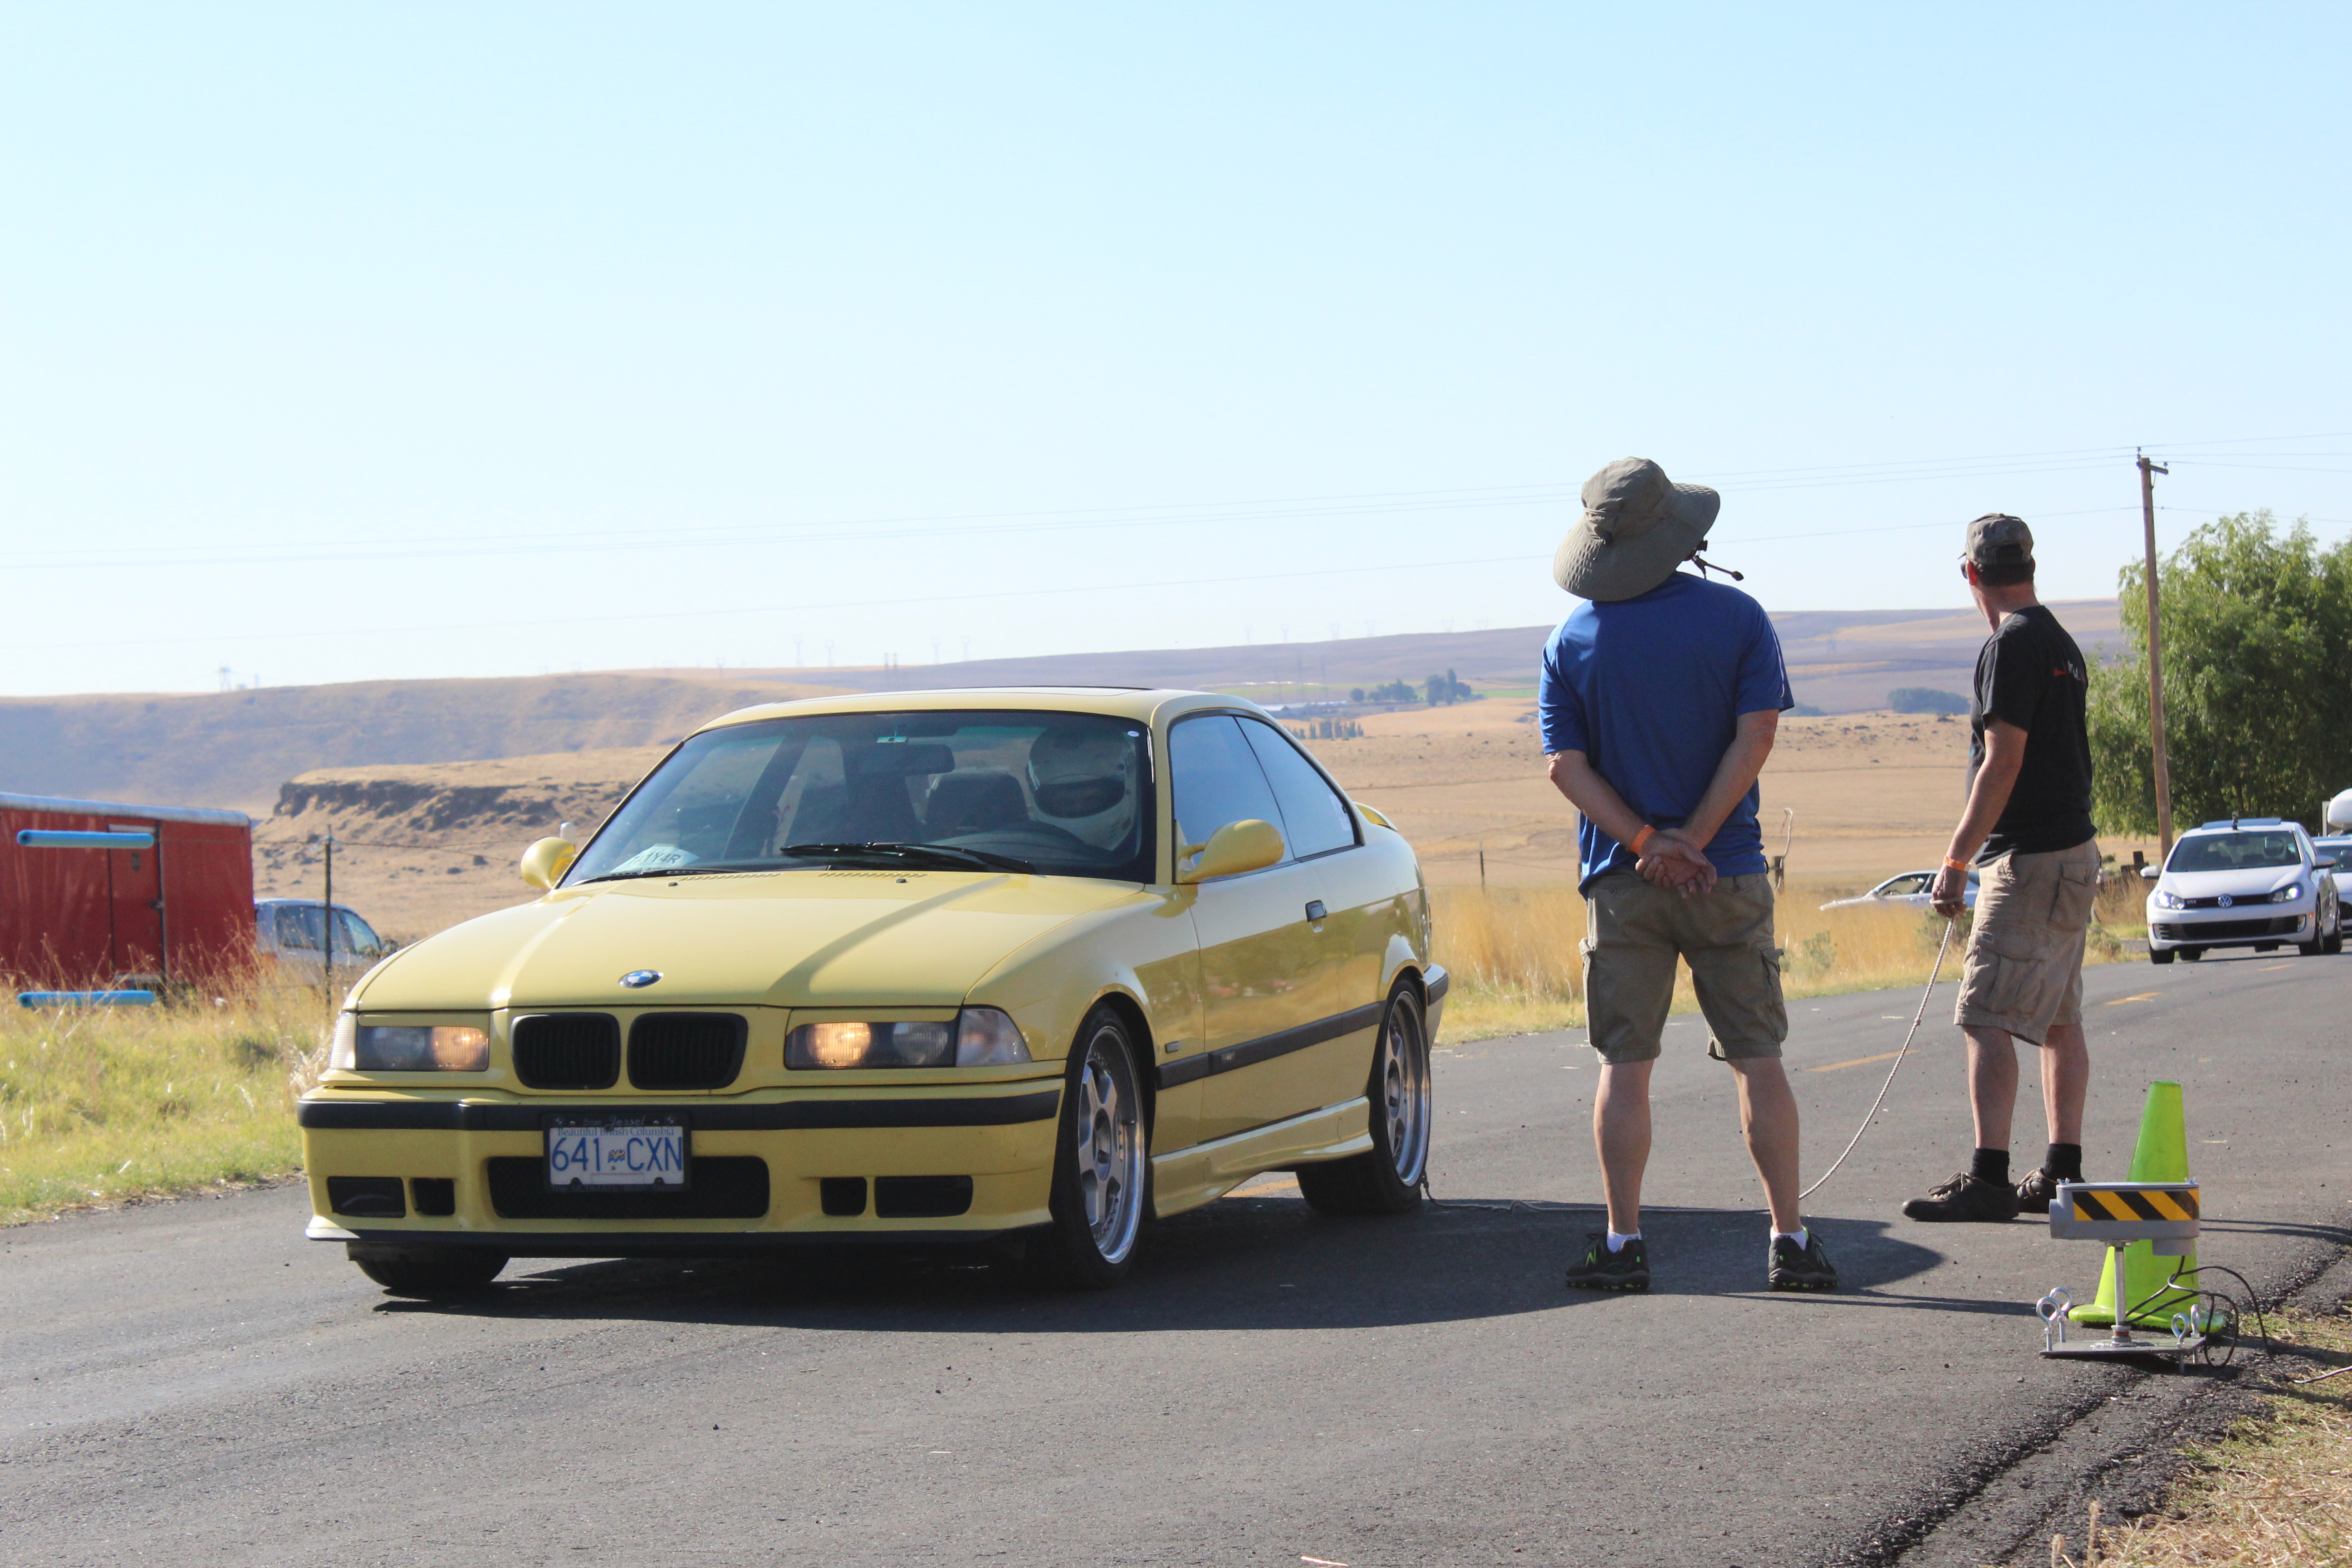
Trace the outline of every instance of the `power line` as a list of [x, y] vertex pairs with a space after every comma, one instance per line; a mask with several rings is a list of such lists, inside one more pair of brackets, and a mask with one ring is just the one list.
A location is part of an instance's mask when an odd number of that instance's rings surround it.
[[[1080, 531], [1562, 504], [1578, 497], [1578, 482], [1557, 481], [1534, 484], [1333, 494], [1198, 503], [1168, 503], [1035, 511], [916, 514], [863, 520], [837, 519], [802, 523], [645, 524], [625, 529], [566, 532], [560, 537], [567, 552], [897, 540], [923, 537], [989, 537], [1010, 532]], [[257, 547], [252, 542], [174, 545], [170, 552], [126, 557], [118, 548], [17, 552], [0, 560], [23, 571], [108, 567], [274, 564], [490, 556], [538, 552], [550, 544], [548, 533], [413, 536], [375, 546], [300, 542]], [[1964, 457], [1695, 473], [1691, 479], [1735, 482], [1748, 491], [2013, 477], [2094, 469], [2137, 450], [2129, 447], [2104, 447]], [[2158, 449], [2352, 438], [2352, 434], [2321, 434], [2162, 444]], [[2214, 467], [2233, 466], [2195, 458]]]

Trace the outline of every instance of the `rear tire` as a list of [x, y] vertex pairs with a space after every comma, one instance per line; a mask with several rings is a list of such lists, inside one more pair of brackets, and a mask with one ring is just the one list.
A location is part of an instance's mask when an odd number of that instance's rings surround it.
[[2194, 962], [2200, 960], [2204, 954], [2204, 950], [2195, 949], [2178, 950], [2180, 957], [2185, 961]]
[[347, 1243], [347, 1254], [361, 1271], [393, 1295], [425, 1299], [446, 1299], [477, 1293], [487, 1288], [509, 1261], [508, 1257], [474, 1248], [425, 1244], [414, 1246], [370, 1243]]
[[2150, 962], [2155, 964], [2163, 965], [2173, 963], [2176, 955], [2174, 950], [2151, 948], [2149, 953]]
[[1135, 1051], [1126, 1026], [1117, 1009], [1105, 1005], [1094, 1009], [1082, 1024], [1068, 1058], [1049, 1201], [1052, 1221], [1029, 1245], [1026, 1260], [1040, 1283], [1065, 1289], [1102, 1289], [1119, 1284], [1129, 1272], [1149, 1194], [1148, 1136], [1138, 1082]]
[[1367, 1089], [1372, 1150], [1343, 1160], [1300, 1165], [1294, 1172], [1303, 1198], [1319, 1213], [1336, 1215], [1402, 1215], [1420, 1205], [1430, 1142], [1433, 1102], [1429, 1051], [1423, 1011], [1418, 992], [1409, 981], [1401, 981], [1391, 994], [1382, 1018]]

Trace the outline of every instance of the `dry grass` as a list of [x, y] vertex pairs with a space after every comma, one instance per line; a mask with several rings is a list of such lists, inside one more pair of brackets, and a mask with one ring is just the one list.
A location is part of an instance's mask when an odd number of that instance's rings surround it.
[[[1456, 1042], [1583, 1026], [1580, 942], [1585, 933], [1584, 904], [1570, 884], [1548, 887], [1433, 889], [1436, 956], [1455, 980], [1444, 1016], [1444, 1037]], [[1934, 963], [1944, 922], [1926, 911], [1861, 907], [1823, 910], [1819, 904], [1862, 889], [1858, 885], [1791, 882], [1777, 900], [1777, 940], [1783, 950], [1784, 988], [1790, 998], [1923, 984]], [[2106, 923], [2112, 880], [2089, 944], [2088, 962], [2109, 962], [2124, 954]], [[1696, 1008], [1686, 966], [1679, 972], [1674, 1008], [1679, 1012]], [[1957, 932], [1941, 971], [1947, 979], [1958, 974], [1965, 931]]]
[[18, 1224], [64, 1209], [281, 1175], [299, 1167], [299, 1137], [291, 1113], [293, 1100], [322, 1068], [325, 1004], [315, 991], [280, 991], [143, 1008], [32, 1010], [13, 1007], [0, 1016], [0, 1225]]
[[[2190, 1452], [2195, 1468], [2161, 1512], [2126, 1526], [2100, 1526], [2095, 1561], [2115, 1568], [2292, 1568], [2352, 1563], [2352, 1372], [2342, 1376], [2298, 1386], [2282, 1378], [2263, 1388], [2270, 1406], [2269, 1419], [2242, 1423], [2218, 1444]], [[2352, 1317], [2293, 1315], [2273, 1321], [2273, 1331], [2311, 1363], [2322, 1367], [2352, 1366]], [[2053, 1552], [2052, 1561], [2081, 1565], [2090, 1559], [2085, 1540]]]

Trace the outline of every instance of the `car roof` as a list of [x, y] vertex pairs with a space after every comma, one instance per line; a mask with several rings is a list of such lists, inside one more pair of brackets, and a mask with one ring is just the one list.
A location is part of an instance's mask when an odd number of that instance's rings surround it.
[[862, 693], [756, 705], [726, 713], [699, 727], [701, 731], [779, 717], [886, 711], [1016, 708], [1113, 716], [1148, 722], [1166, 710], [1180, 711], [1196, 708], [1235, 708], [1262, 712], [1254, 702], [1231, 696], [1177, 689], [1071, 686], [1015, 686]]
[[[257, 910], [280, 907], [298, 907], [319, 908], [322, 900], [288, 897], [257, 898], [255, 904]], [[358, 916], [358, 911], [339, 900], [332, 906], [337, 910]]]
[[2300, 823], [2291, 823], [2274, 816], [2216, 820], [2204, 823], [2182, 835], [2183, 837], [2195, 834], [2234, 831], [2252, 828], [2301, 827]]

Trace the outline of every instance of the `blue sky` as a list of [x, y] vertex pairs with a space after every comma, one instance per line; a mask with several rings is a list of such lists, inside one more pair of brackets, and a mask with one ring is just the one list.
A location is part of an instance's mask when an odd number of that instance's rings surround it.
[[7, 5], [0, 30], [0, 562], [15, 592], [0, 647], [0, 693], [212, 689], [222, 665], [269, 683], [678, 665], [849, 664], [1534, 624], [1565, 613], [1546, 565], [1585, 474], [1630, 451], [1725, 490], [1715, 551], [1773, 609], [1958, 605], [1958, 525], [1995, 508], [2037, 522], [2048, 597], [2105, 594], [2138, 543], [2132, 446], [2170, 457], [2164, 539], [2221, 510], [2267, 506], [2336, 537], [2352, 530], [2352, 416], [2345, 307], [2347, 14], [2340, 7], [1664, 8], [1485, 5]]

